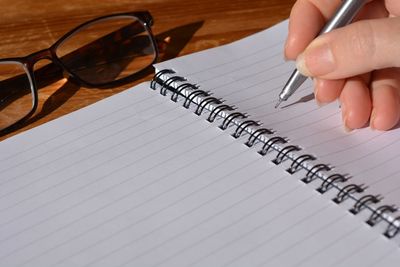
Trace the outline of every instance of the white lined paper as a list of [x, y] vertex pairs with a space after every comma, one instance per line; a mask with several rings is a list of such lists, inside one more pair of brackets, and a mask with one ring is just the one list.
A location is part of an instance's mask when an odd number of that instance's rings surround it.
[[[295, 243], [284, 243], [279, 246], [282, 250], [270, 255], [271, 260], [281, 258], [280, 253], [291, 251], [307, 241], [304, 234], [333, 242], [338, 238], [320, 229], [324, 226], [313, 222], [325, 218], [327, 224], [337, 225], [337, 218], [374, 239], [381, 245], [386, 242], [382, 236], [369, 230], [366, 226], [359, 229], [359, 222], [349, 214], [344, 213], [332, 203], [325, 200], [282, 170], [242, 144], [243, 140], [237, 140], [176, 104], [152, 91], [145, 84], [97, 104], [99, 113], [93, 107], [74, 113], [76, 129], [62, 136], [77, 138], [70, 142], [67, 150], [61, 149], [62, 145], [54, 145], [55, 139], [44, 143], [45, 149], [38, 145], [28, 149], [33, 156], [42, 153], [42, 164], [36, 171], [44, 176], [48, 175], [45, 171], [53, 165], [59, 165], [58, 175], [52, 176], [55, 181], [64, 180], [63, 184], [52, 184], [50, 180], [36, 179], [14, 194], [3, 196], [0, 229], [0, 266], [7, 266], [172, 266], [183, 266], [206, 263], [255, 265], [267, 260], [266, 255], [248, 258], [244, 252], [255, 253], [268, 244], [274, 246], [288, 234]], [[136, 98], [145, 99], [154, 98], [154, 101], [144, 101], [125, 123], [115, 124], [96, 129], [97, 135], [88, 139], [78, 127], [89, 127], [82, 123], [88, 116], [109, 117], [103, 108], [111, 103], [117, 106], [127, 104]], [[76, 162], [74, 172], [67, 171], [68, 161], [53, 159], [61, 150], [65, 154], [64, 158], [76, 157], [75, 153], [89, 152], [96, 155]], [[128, 134], [120, 136], [114, 135], [122, 145], [111, 142], [110, 148], [105, 149], [110, 139], [96, 139], [115, 132]], [[20, 181], [31, 173], [24, 171], [17, 178], [6, 183], [21, 186]], [[39, 127], [29, 132], [31, 138], [48, 129]], [[16, 168], [34, 168], [28, 162], [18, 161]], [[5, 142], [18, 144], [19, 139], [27, 136], [17, 136]], [[308, 232], [295, 230], [300, 223], [306, 227]], [[64, 122], [62, 118], [51, 123], [53, 128]], [[106, 162], [99, 156], [102, 152], [111, 157]], [[122, 137], [129, 134], [131, 138], [128, 143]], [[83, 151], [73, 147], [82, 148], [82, 140], [86, 140]], [[291, 264], [304, 259], [298, 256]], [[120, 117], [128, 118], [125, 113], [121, 112]], [[244, 254], [238, 257], [237, 248]], [[318, 255], [324, 251], [315, 252], [315, 245], [313, 251]], [[141, 127], [126, 127], [132, 124]]]
[[[395, 266], [400, 257], [398, 253], [391, 253], [398, 246], [317, 193], [299, 181], [299, 177], [289, 176], [282, 167], [271, 164], [269, 156], [263, 157], [243, 144], [244, 139], [235, 139], [217, 127], [218, 122], [211, 124], [154, 91], [145, 83], [113, 97], [0, 143], [0, 174], [2, 185], [0, 195], [0, 266], [263, 266], [300, 266], [319, 266], [321, 259], [330, 264], [364, 266], [371, 261], [379, 262], [380, 266]], [[351, 251], [369, 258], [348, 256]], [[280, 27], [271, 30], [271, 34], [278, 32]]]
[[[284, 63], [283, 58], [283, 43], [286, 37], [286, 21], [270, 31], [258, 33], [246, 39], [208, 51], [182, 57], [178, 60], [164, 62], [157, 65], [158, 69], [172, 68], [180, 75], [195, 83], [200, 85], [202, 90], [211, 90], [215, 96], [224, 99], [230, 104], [237, 106], [240, 111], [249, 114], [251, 118], [261, 121], [265, 127], [275, 129], [278, 134], [289, 138], [293, 144], [299, 145], [305, 149], [304, 153], [310, 153], [318, 157], [319, 161], [334, 166], [336, 172], [352, 175], [352, 183], [371, 185], [368, 189], [369, 194], [380, 194], [385, 196], [384, 203], [400, 206], [400, 179], [397, 179], [400, 169], [393, 158], [400, 157], [400, 129], [395, 129], [388, 132], [373, 131], [368, 128], [356, 130], [349, 134], [344, 132], [342, 125], [340, 112], [337, 102], [319, 108], [312, 100], [305, 103], [292, 104], [302, 98], [312, 94], [312, 83], [308, 80], [291, 98], [289, 103], [284, 103], [280, 106], [293, 104], [288, 108], [274, 109], [280, 91], [294, 67], [293, 63]], [[195, 66], [188, 62], [196, 62]]]

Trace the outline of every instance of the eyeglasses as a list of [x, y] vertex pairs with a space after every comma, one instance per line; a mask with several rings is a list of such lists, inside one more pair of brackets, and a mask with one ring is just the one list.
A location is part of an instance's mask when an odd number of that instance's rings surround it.
[[38, 91], [34, 68], [35, 63], [42, 59], [48, 59], [63, 70], [73, 79], [86, 86], [93, 87], [111, 87], [128, 81], [140, 75], [158, 59], [158, 51], [156, 42], [150, 27], [154, 22], [149, 12], [141, 11], [100, 17], [87, 22], [70, 31], [49, 48], [34, 53], [25, 57], [0, 59], [0, 135], [10, 131], [17, 125], [34, 114], [38, 105]]

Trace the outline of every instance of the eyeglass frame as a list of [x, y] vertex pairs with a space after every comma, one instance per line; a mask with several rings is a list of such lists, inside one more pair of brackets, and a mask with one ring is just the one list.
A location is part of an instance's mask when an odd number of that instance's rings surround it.
[[[67, 73], [70, 78], [85, 86], [95, 88], [93, 87], [101, 88], [114, 87], [130, 81], [146, 72], [159, 58], [159, 51], [157, 42], [151, 28], [154, 22], [153, 18], [149, 11], [133, 11], [135, 12], [120, 13], [112, 14], [98, 17], [85, 22], [75, 27], [64, 35], [48, 48], [37, 51], [23, 57], [0, 58], [0, 63], [5, 62], [21, 64], [29, 80], [31, 92], [33, 99], [31, 111], [23, 117], [17, 121], [3, 129], [0, 129], [0, 136], [11, 131], [21, 123], [33, 115], [36, 111], [39, 103], [38, 88], [34, 73], [34, 65], [39, 61], [45, 59], [49, 60]], [[57, 55], [56, 51], [59, 45], [79, 30], [97, 21], [120, 16], [128, 16], [136, 18], [142, 25], [149, 35], [152, 46], [154, 49], [154, 59], [149, 65], [138, 71], [127, 76], [114, 81], [96, 84], [83, 80], [66, 66], [62, 62]]]

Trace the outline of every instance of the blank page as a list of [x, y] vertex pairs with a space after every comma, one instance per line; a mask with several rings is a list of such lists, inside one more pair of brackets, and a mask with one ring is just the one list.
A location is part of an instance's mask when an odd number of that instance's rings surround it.
[[337, 102], [321, 107], [317, 106], [313, 98], [312, 82], [308, 80], [292, 97], [289, 101], [283, 103], [279, 109], [274, 108], [280, 92], [294, 68], [294, 64], [290, 62], [285, 63], [283, 59], [283, 46], [287, 33], [287, 21], [272, 28], [231, 44], [162, 63], [157, 65], [157, 69], [172, 68], [180, 75], [197, 84], [204, 90], [210, 90], [215, 96], [225, 99], [226, 103], [237, 106], [239, 111], [247, 113], [254, 119], [261, 121], [265, 127], [275, 129], [279, 135], [289, 138], [293, 144], [299, 145], [304, 149], [303, 153], [310, 153], [316, 156], [320, 162], [332, 165], [336, 173], [348, 174], [352, 175], [351, 183], [361, 183], [369, 186], [367, 192], [371, 194], [380, 194], [384, 196], [383, 203], [400, 205], [400, 181], [399, 177], [400, 167], [398, 163], [400, 159], [400, 128], [385, 132], [374, 131], [368, 128], [356, 130], [350, 133], [345, 132], [342, 125], [340, 109]]
[[396, 245], [326, 199], [271, 162], [243, 144], [243, 140], [234, 138], [211, 123], [148, 88], [148, 83], [134, 88], [34, 129], [10, 138], [0, 143], [1, 158], [0, 217], [0, 266], [174, 266], [320, 266], [321, 260], [327, 266], [397, 266], [400, 258]]

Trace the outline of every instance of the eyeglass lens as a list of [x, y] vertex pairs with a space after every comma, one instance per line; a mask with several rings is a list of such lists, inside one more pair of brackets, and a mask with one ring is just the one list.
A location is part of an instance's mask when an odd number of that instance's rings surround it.
[[[132, 75], [150, 66], [156, 58], [157, 53], [151, 34], [140, 19], [129, 15], [119, 15], [96, 20], [79, 28], [70, 34], [54, 47], [56, 56], [65, 69], [84, 82], [95, 86], [117, 81]], [[24, 118], [32, 112], [35, 105], [35, 95], [30, 75], [22, 63], [13, 61], [0, 61], [0, 131], [14, 124]]]
[[119, 80], [135, 73], [147, 67], [154, 61], [156, 54], [150, 34], [141, 22], [137, 18], [130, 16], [115, 16], [96, 21], [79, 29], [62, 42], [56, 48], [56, 55], [67, 69], [82, 80], [90, 84], [102, 84]]
[[32, 111], [34, 104], [34, 97], [29, 77], [24, 67], [20, 62], [0, 62], [0, 130], [4, 129], [19, 121]]

